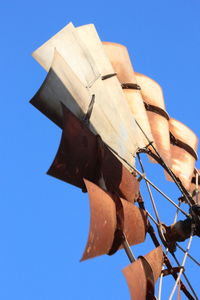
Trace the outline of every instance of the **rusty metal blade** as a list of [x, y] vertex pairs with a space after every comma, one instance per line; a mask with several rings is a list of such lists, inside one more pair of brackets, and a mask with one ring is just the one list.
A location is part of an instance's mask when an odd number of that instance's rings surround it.
[[116, 228], [117, 223], [116, 218], [116, 211], [115, 204], [110, 195], [100, 188], [94, 184], [86, 180], [84, 180], [88, 191], [90, 203], [91, 218], [90, 223], [90, 228], [88, 240], [84, 253], [81, 259], [81, 261], [98, 256], [104, 254], [108, 253], [112, 245]]
[[[167, 119], [160, 115], [154, 112], [148, 111], [147, 112], [152, 134], [155, 142], [155, 145], [160, 155], [168, 166], [170, 167], [170, 144], [169, 127], [169, 123]], [[136, 78], [138, 83], [141, 87], [141, 92], [144, 102], [159, 108], [165, 111], [165, 106], [163, 94], [162, 89], [158, 83], [152, 79], [140, 73], [136, 73]], [[155, 162], [155, 160], [152, 161]]]
[[[171, 144], [171, 166], [172, 170], [175, 174], [179, 178], [186, 189], [189, 190], [194, 169], [195, 163], [195, 158], [188, 152], [184, 149], [176, 145]], [[197, 151], [198, 138], [197, 137], [191, 129], [181, 122], [174, 119], [170, 119], [169, 123], [170, 127], [170, 131], [175, 138], [186, 144], [191, 147], [194, 151], [194, 152]], [[168, 177], [170, 176], [166, 176], [168, 180], [172, 179]]]
[[[130, 245], [134, 245], [143, 242], [145, 238], [146, 232], [147, 220], [145, 212], [129, 202], [105, 191], [93, 183], [87, 180], [84, 180], [86, 185], [90, 200], [91, 214], [90, 230], [87, 245], [83, 255], [82, 261], [83, 260], [104, 254], [113, 254], [120, 248], [122, 248], [122, 234], [118, 235], [119, 231], [124, 232], [125, 235]], [[110, 252], [111, 249], [114, 250]]]
[[154, 281], [155, 283], [160, 275], [162, 267], [163, 261], [163, 253], [162, 248], [161, 246], [157, 247], [157, 248], [146, 255], [145, 254], [145, 259], [147, 260], [151, 267], [153, 272], [154, 277]]
[[63, 105], [60, 106], [63, 108], [63, 132], [59, 148], [55, 158], [48, 172], [48, 174], [64, 181], [72, 184], [81, 188], [85, 187], [83, 180], [85, 178], [100, 185], [99, 179], [103, 175], [106, 187], [110, 192], [115, 193], [131, 202], [138, 199], [139, 191], [139, 183], [136, 178], [128, 171], [116, 157], [105, 145], [100, 138], [96, 136], [75, 116]]
[[63, 132], [59, 148], [55, 158], [50, 168], [47, 173], [48, 174], [64, 181], [72, 184], [81, 188], [84, 188], [85, 186], [83, 179], [84, 178], [88, 179], [94, 182], [98, 179], [97, 158], [97, 145], [96, 136], [90, 132], [84, 124], [77, 118], [63, 105]]
[[147, 283], [146, 276], [141, 259], [139, 259], [122, 270], [128, 284], [129, 289], [131, 297], [131, 300], [138, 300], [138, 299], [142, 300], [146, 300], [147, 288]]
[[154, 299], [154, 287], [155, 283], [159, 276], [161, 272], [163, 260], [162, 250], [160, 246], [143, 257], [141, 257], [133, 263], [129, 265], [123, 269], [124, 276], [125, 276], [128, 284], [132, 300], [139, 300]]
[[122, 164], [111, 151], [106, 148], [101, 141], [100, 139], [99, 141], [99, 149], [101, 158], [100, 161], [101, 166], [101, 170], [107, 190], [112, 193], [116, 193], [118, 196], [123, 198], [131, 202], [133, 202], [137, 200], [139, 196], [139, 183], [137, 179], [135, 174], [131, 174]]
[[129, 202], [123, 199], [121, 199], [122, 204], [124, 213], [124, 230], [123, 230], [128, 242], [131, 246], [134, 245], [145, 242], [144, 241], [146, 236], [147, 226], [147, 215], [145, 211], [141, 209]]

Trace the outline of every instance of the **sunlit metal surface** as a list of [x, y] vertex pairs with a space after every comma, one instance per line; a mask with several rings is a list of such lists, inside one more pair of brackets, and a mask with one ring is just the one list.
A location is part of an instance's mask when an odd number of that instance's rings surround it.
[[[109, 58], [111, 62], [119, 80], [122, 84], [131, 83], [137, 84], [136, 78], [130, 59], [127, 48], [120, 44], [108, 42], [103, 42], [104, 47], [105, 51]], [[140, 125], [151, 141], [152, 137], [151, 130], [149, 124], [147, 115], [144, 106], [140, 91], [136, 89], [123, 89], [125, 95], [131, 111], [134, 117]], [[147, 145], [148, 142], [141, 131], [140, 134], [141, 138], [143, 141], [143, 145]]]
[[[195, 163], [195, 159], [189, 152], [182, 148], [176, 145], [171, 144], [171, 166], [172, 170], [175, 174], [181, 181], [185, 188], [189, 190], [191, 184], [191, 180], [193, 175]], [[198, 139], [194, 132], [188, 127], [184, 124], [174, 119], [170, 119], [169, 123], [170, 125], [170, 131], [173, 135], [175, 138], [188, 145], [196, 152], [197, 151]], [[170, 181], [171, 179], [167, 177]]]
[[[168, 166], [170, 166], [170, 145], [169, 128], [169, 124], [167, 119], [161, 115], [155, 112], [147, 111], [148, 116], [152, 134], [154, 139], [156, 148], [160, 155]], [[136, 78], [138, 83], [141, 87], [141, 92], [144, 102], [151, 105], [155, 106], [165, 111], [166, 111], [165, 106], [163, 94], [162, 90], [159, 84], [150, 78], [140, 73], [136, 73]]]
[[[94, 26], [90, 25], [75, 29], [71, 23], [60, 32], [34, 52], [34, 56], [38, 62], [50, 72], [41, 88], [37, 94], [37, 101], [31, 101], [37, 103], [38, 107], [51, 106], [50, 102], [55, 103], [57, 101], [63, 102], [79, 119], [86, 112], [92, 97], [95, 96], [95, 102], [90, 121], [90, 129], [99, 134], [106, 143], [128, 161], [134, 165], [134, 156], [138, 147], [141, 147], [141, 141], [135, 121], [130, 111], [119, 82], [115, 76], [102, 81], [102, 77], [108, 75], [107, 72], [111, 72], [113, 69], [104, 51], [100, 40], [95, 30]], [[49, 115], [49, 109], [47, 107], [42, 111]], [[60, 125], [63, 121], [57, 122]]]

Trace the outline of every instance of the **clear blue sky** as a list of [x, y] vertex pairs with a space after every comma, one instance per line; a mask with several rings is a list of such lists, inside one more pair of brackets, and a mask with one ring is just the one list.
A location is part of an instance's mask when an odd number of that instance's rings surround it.
[[[188, 1], [184, 0], [152, 1], [147, 0], [107, 1], [76, 0], [72, 1], [56, 0], [30, 1], [0, 0], [1, 66], [0, 80], [1, 84], [1, 128], [0, 223], [0, 300], [101, 300], [124, 300], [129, 299], [129, 291], [121, 271], [129, 262], [122, 250], [113, 257], [104, 256], [83, 263], [79, 263], [87, 238], [89, 223], [89, 206], [87, 198], [81, 191], [67, 184], [45, 175], [53, 159], [60, 141], [61, 131], [33, 107], [28, 102], [37, 90], [45, 77], [45, 71], [31, 58], [31, 52], [71, 21], [77, 26], [90, 23], [94, 23], [102, 40], [118, 42], [124, 44], [128, 47], [135, 70], [150, 76], [159, 82], [163, 88], [168, 113], [192, 128], [198, 136], [200, 129], [199, 115], [200, 59], [200, 2], [196, 0]], [[188, 267], [191, 272], [191, 279], [200, 297], [200, 271], [189, 263]], [[143, 246], [132, 248], [136, 255], [144, 254], [154, 247], [147, 241]], [[193, 253], [199, 260], [199, 240], [196, 238]], [[157, 168], [151, 165], [151, 175], [156, 178]], [[171, 193], [174, 188], [170, 185]]]

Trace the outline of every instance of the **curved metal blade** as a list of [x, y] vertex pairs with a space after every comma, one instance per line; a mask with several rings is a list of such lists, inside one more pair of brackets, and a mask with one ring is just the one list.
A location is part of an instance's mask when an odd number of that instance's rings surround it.
[[116, 157], [113, 153], [100, 143], [99, 147], [101, 154], [101, 170], [105, 183], [106, 187], [109, 192], [118, 194], [121, 197], [131, 202], [133, 202], [137, 200], [139, 196], [139, 183], [137, 179], [135, 174], [131, 174]]
[[81, 259], [81, 261], [97, 256], [108, 253], [112, 245], [116, 228], [117, 223], [116, 218], [116, 209], [115, 204], [109, 194], [104, 191], [94, 184], [86, 180], [84, 180], [88, 191], [90, 203], [91, 218], [90, 221], [90, 228], [88, 240], [84, 253]]
[[[86, 45], [83, 44], [76, 30], [72, 23], [70, 23], [62, 29], [32, 53], [33, 56], [39, 64], [41, 64], [43, 68], [47, 71], [51, 68], [52, 62], [54, 58], [54, 54], [55, 48], [62, 57], [63, 57], [64, 61], [68, 63], [70, 67], [74, 72], [83, 84], [85, 86], [90, 86], [100, 75], [97, 66], [89, 52]], [[85, 58], [87, 52], [87, 60]]]
[[132, 300], [139, 300], [154, 299], [154, 286], [157, 279], [161, 272], [163, 260], [162, 249], [160, 246], [143, 257], [141, 257], [133, 263], [123, 269], [124, 276], [125, 276], [128, 284]]
[[[106, 53], [107, 54], [121, 84], [122, 83], [132, 83], [136, 84], [137, 83], [135, 74], [132, 65], [127, 48], [120, 44], [108, 42], [102, 42]], [[150, 140], [152, 141], [153, 139], [148, 119], [141, 95], [140, 90], [128, 89], [123, 90], [127, 100], [130, 109], [133, 115]], [[140, 138], [143, 142], [142, 147], [147, 146], [148, 142], [138, 127], [139, 130]]]
[[[147, 112], [152, 134], [154, 139], [156, 148], [160, 155], [168, 166], [170, 167], [170, 146], [169, 125], [168, 120], [162, 116], [154, 112], [148, 111]], [[151, 105], [158, 107], [165, 111], [165, 106], [163, 94], [162, 90], [159, 84], [150, 78], [140, 73], [136, 73], [136, 78], [138, 83], [141, 87], [141, 92], [144, 102]]]
[[145, 211], [141, 209], [127, 201], [123, 199], [121, 199], [124, 213], [124, 233], [126, 237], [128, 242], [131, 246], [136, 244], [143, 243], [146, 237], [147, 227], [147, 215]]
[[154, 250], [150, 252], [146, 255], [145, 254], [145, 259], [147, 260], [151, 267], [153, 272], [154, 277], [154, 281], [155, 283], [160, 275], [162, 267], [163, 261], [163, 253], [161, 245]]
[[[195, 158], [188, 152], [184, 149], [176, 145], [171, 144], [171, 166], [172, 170], [175, 174], [179, 178], [186, 189], [189, 190], [194, 169], [195, 163]], [[197, 150], [198, 139], [194, 132], [188, 127], [184, 124], [174, 119], [170, 119], [169, 123], [170, 127], [170, 131], [175, 138], [188, 145], [192, 148], [195, 153]], [[168, 181], [172, 179], [167, 176]]]
[[[106, 57], [98, 35], [91, 35], [90, 46], [86, 45], [88, 39], [87, 34], [85, 40], [83, 34], [84, 30], [76, 30], [71, 23], [34, 52], [34, 56], [47, 70], [51, 67], [64, 86], [72, 96], [73, 100], [81, 109], [86, 114], [92, 95], [95, 95], [95, 104], [90, 118], [91, 130], [96, 133], [100, 134], [105, 143], [107, 144], [132, 165], [134, 164], [134, 160], [133, 156], [136, 152], [140, 142], [137, 127], [127, 104], [119, 83], [117, 79], [113, 77], [111, 80], [101, 80], [104, 74], [100, 74], [99, 67], [104, 62], [106, 66], [106, 61], [100, 62], [103, 55]], [[66, 101], [65, 105], [69, 108], [71, 101], [67, 101], [66, 97], [62, 97], [57, 86], [52, 89], [53, 79], [47, 88], [47, 92], [56, 93], [57, 99], [61, 102]], [[43, 89], [40, 94], [40, 98], [49, 98]], [[93, 47], [99, 51], [97, 56], [95, 50], [93, 53]], [[91, 31], [93, 27], [84, 26]], [[107, 69], [112, 69], [111, 64]], [[53, 58], [53, 66], [51, 63]]]
[[112, 195], [106, 192], [102, 189], [88, 180], [84, 180], [86, 185], [89, 196], [90, 202], [91, 215], [90, 228], [88, 240], [83, 256], [81, 260], [83, 260], [94, 257], [100, 255], [109, 253], [109, 251], [112, 247], [115, 242], [119, 243], [119, 241], [115, 241], [115, 232], [119, 227], [118, 220], [119, 214], [121, 217], [120, 224], [123, 224], [122, 229], [125, 234], [129, 244], [134, 245], [143, 242], [145, 238], [146, 232], [146, 227], [147, 221], [145, 212], [126, 200], [118, 198], [119, 201], [121, 201], [120, 207], [116, 206], [114, 198]]
[[138, 300], [138, 299], [142, 300], [146, 300], [147, 288], [147, 283], [146, 276], [141, 259], [140, 259], [123, 269], [123, 273], [126, 279], [129, 289], [131, 297], [131, 300]]
[[55, 158], [48, 172], [48, 174], [79, 187], [84, 189], [85, 185], [83, 181], [83, 177], [101, 186], [99, 181], [101, 176], [103, 176], [106, 188], [111, 192], [115, 193], [131, 202], [136, 201], [139, 195], [139, 183], [136, 177], [128, 171], [116, 157], [104, 144], [100, 138], [96, 136], [75, 116], [63, 105], [60, 106], [63, 108], [63, 132], [59, 148]]
[[63, 110], [63, 132], [59, 148], [55, 158], [52, 164], [47, 173], [48, 174], [69, 183], [84, 189], [85, 185], [83, 179], [84, 178], [91, 180], [91, 181], [96, 182], [100, 176], [97, 166], [98, 162], [97, 151], [97, 143], [96, 136], [77, 118], [62, 104]]

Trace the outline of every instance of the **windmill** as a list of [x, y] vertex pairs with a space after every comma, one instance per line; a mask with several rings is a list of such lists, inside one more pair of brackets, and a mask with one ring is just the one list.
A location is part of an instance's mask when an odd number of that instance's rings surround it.
[[[108, 42], [102, 43], [93, 25], [87, 25], [76, 28], [70, 23], [33, 53], [33, 57], [37, 60], [48, 73], [42, 85], [30, 102], [51, 120], [62, 129], [61, 141], [55, 158], [47, 173], [73, 185], [88, 193], [91, 213], [90, 230], [87, 244], [81, 260], [84, 260], [105, 254], [112, 255], [123, 247], [130, 261], [130, 265], [124, 268], [123, 272], [126, 278], [130, 289], [131, 299], [155, 299], [155, 283], [160, 276], [160, 282], [158, 292], [158, 299], [162, 299], [161, 286], [164, 276], [172, 276], [175, 280], [174, 286], [169, 296], [171, 300], [177, 287], [185, 296], [189, 299], [199, 299], [185, 274], [184, 267], [193, 236], [200, 234], [200, 215], [198, 191], [199, 181], [199, 173], [195, 166], [197, 158], [197, 137], [187, 126], [169, 116], [166, 110], [162, 90], [158, 83], [145, 75], [134, 72], [126, 46]], [[174, 181], [181, 194], [177, 203], [160, 190], [145, 174], [145, 170], [141, 157], [143, 153], [148, 155], [149, 160], [160, 165], [163, 169], [167, 180]], [[180, 212], [184, 215], [184, 220], [177, 221], [177, 214], [172, 224], [165, 224], [160, 218], [152, 192], [152, 187], [156, 190]], [[152, 239], [156, 249], [136, 259], [130, 246], [145, 242], [147, 232]], [[146, 207], [146, 202], [142, 195], [142, 191], [140, 187], [142, 182], [146, 184], [155, 215], [155, 219]], [[177, 248], [184, 252], [184, 257], [181, 265], [174, 254]], [[177, 262], [177, 266], [173, 266], [167, 256], [169, 251]], [[178, 242], [189, 241], [186, 250], [182, 249]], [[189, 212], [181, 208], [181, 203], [188, 203]], [[185, 276], [189, 289], [181, 280]], [[153, 222], [159, 234], [154, 231]], [[136, 161], [140, 166], [140, 171], [136, 166]]]

